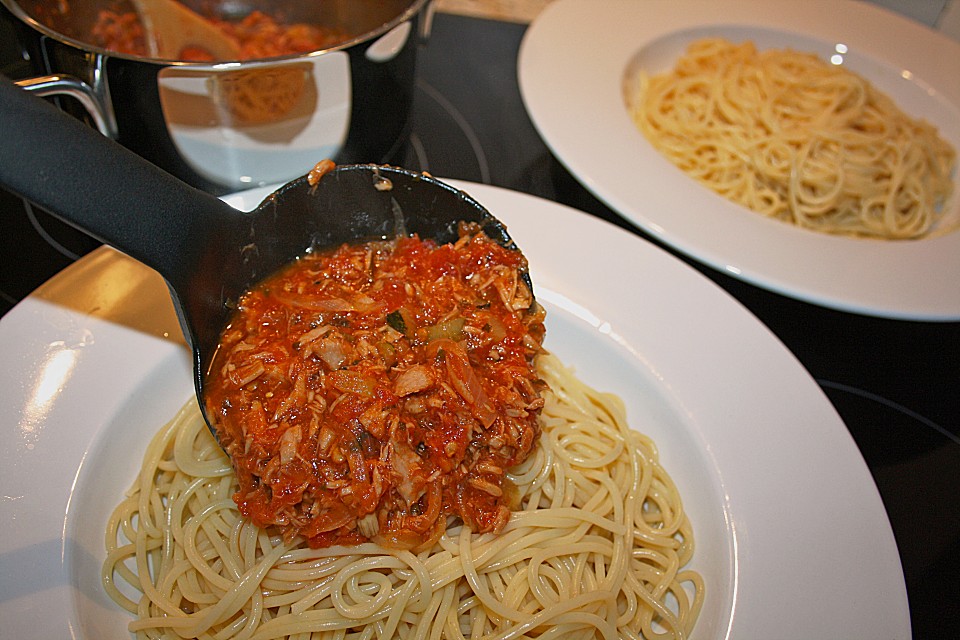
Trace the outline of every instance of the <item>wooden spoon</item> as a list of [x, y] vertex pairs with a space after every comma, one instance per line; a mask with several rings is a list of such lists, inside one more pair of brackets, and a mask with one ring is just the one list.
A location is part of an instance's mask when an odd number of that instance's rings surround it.
[[147, 45], [152, 56], [165, 59], [178, 60], [185, 49], [199, 48], [208, 52], [217, 60], [237, 60], [240, 56], [240, 44], [215, 24], [193, 11], [176, 0], [132, 0], [147, 34]]

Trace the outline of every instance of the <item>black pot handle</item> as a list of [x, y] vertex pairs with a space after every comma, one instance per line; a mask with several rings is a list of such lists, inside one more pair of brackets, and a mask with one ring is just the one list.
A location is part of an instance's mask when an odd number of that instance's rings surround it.
[[193, 264], [192, 254], [202, 250], [205, 239], [224, 232], [238, 212], [214, 196], [188, 185], [90, 127], [0, 75], [0, 120], [3, 124], [3, 135], [0, 139], [0, 181], [7, 189], [102, 242], [114, 247], [156, 270], [175, 288], [185, 286], [184, 264]]

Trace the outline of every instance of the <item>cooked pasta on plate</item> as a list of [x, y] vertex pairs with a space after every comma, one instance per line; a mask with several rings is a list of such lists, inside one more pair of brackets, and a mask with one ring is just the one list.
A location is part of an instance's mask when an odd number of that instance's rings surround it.
[[[477, 534], [456, 521], [427, 549], [416, 552], [368, 543], [312, 549], [302, 537], [287, 541], [277, 530], [261, 529], [242, 516], [232, 498], [239, 487], [230, 463], [209, 432], [193, 400], [157, 434], [146, 453], [139, 478], [109, 520], [103, 581], [112, 598], [137, 617], [129, 628], [145, 637], [360, 638], [540, 637], [545, 638], [686, 638], [693, 628], [706, 591], [701, 575], [687, 567], [694, 552], [694, 533], [675, 485], [660, 463], [656, 444], [630, 427], [619, 398], [590, 389], [554, 356], [542, 355], [537, 369], [548, 384], [542, 416], [543, 438], [533, 456], [507, 474], [520, 504], [500, 533]], [[132, 585], [136, 595], [124, 595], [123, 588]]]
[[809, 53], [787, 49], [759, 49], [751, 42], [734, 43], [723, 38], [705, 38], [692, 42], [670, 71], [660, 74], [641, 73], [630, 107], [636, 124], [653, 145], [692, 177], [718, 193], [761, 214], [816, 231], [888, 239], [910, 239], [945, 230], [939, 225], [952, 190], [957, 152], [930, 123], [904, 113], [892, 99], [856, 73]]

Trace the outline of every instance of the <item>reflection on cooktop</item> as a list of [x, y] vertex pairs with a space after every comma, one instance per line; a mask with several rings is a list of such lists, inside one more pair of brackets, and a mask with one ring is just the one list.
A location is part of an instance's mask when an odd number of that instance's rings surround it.
[[940, 606], [946, 585], [956, 585], [960, 569], [960, 539], [955, 535], [956, 523], [960, 522], [960, 502], [956, 498], [956, 469], [960, 468], [960, 437], [912, 410], [868, 391], [824, 380], [817, 380], [847, 425], [856, 426], [850, 430], [869, 467], [883, 499], [899, 548], [911, 606], [913, 630], [916, 638], [941, 637], [941, 629], [960, 629], [960, 608]]

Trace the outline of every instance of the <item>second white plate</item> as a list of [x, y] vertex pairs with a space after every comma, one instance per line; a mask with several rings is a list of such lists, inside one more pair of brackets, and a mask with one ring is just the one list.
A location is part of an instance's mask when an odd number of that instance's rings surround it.
[[[806, 230], [764, 218], [724, 199], [685, 175], [654, 149], [635, 126], [626, 109], [622, 88], [630, 73], [642, 68], [655, 73], [669, 68], [691, 40], [711, 35], [740, 41], [750, 39], [762, 47], [790, 47], [829, 56], [839, 43], [846, 46], [844, 64], [871, 80], [912, 116], [926, 118], [941, 129], [941, 134], [960, 151], [960, 44], [934, 31], [865, 2], [847, 0], [788, 2], [761, 0], [676, 1], [672, 0], [553, 0], [528, 29], [521, 46], [518, 70], [522, 97], [533, 122], [550, 149], [580, 182], [610, 207], [659, 240], [716, 269], [775, 292], [836, 309], [891, 318], [931, 320], [960, 320], [960, 231], [916, 241], [885, 241], [838, 237]], [[947, 205], [949, 216], [960, 217], [960, 177], [955, 177], [955, 193]]]

